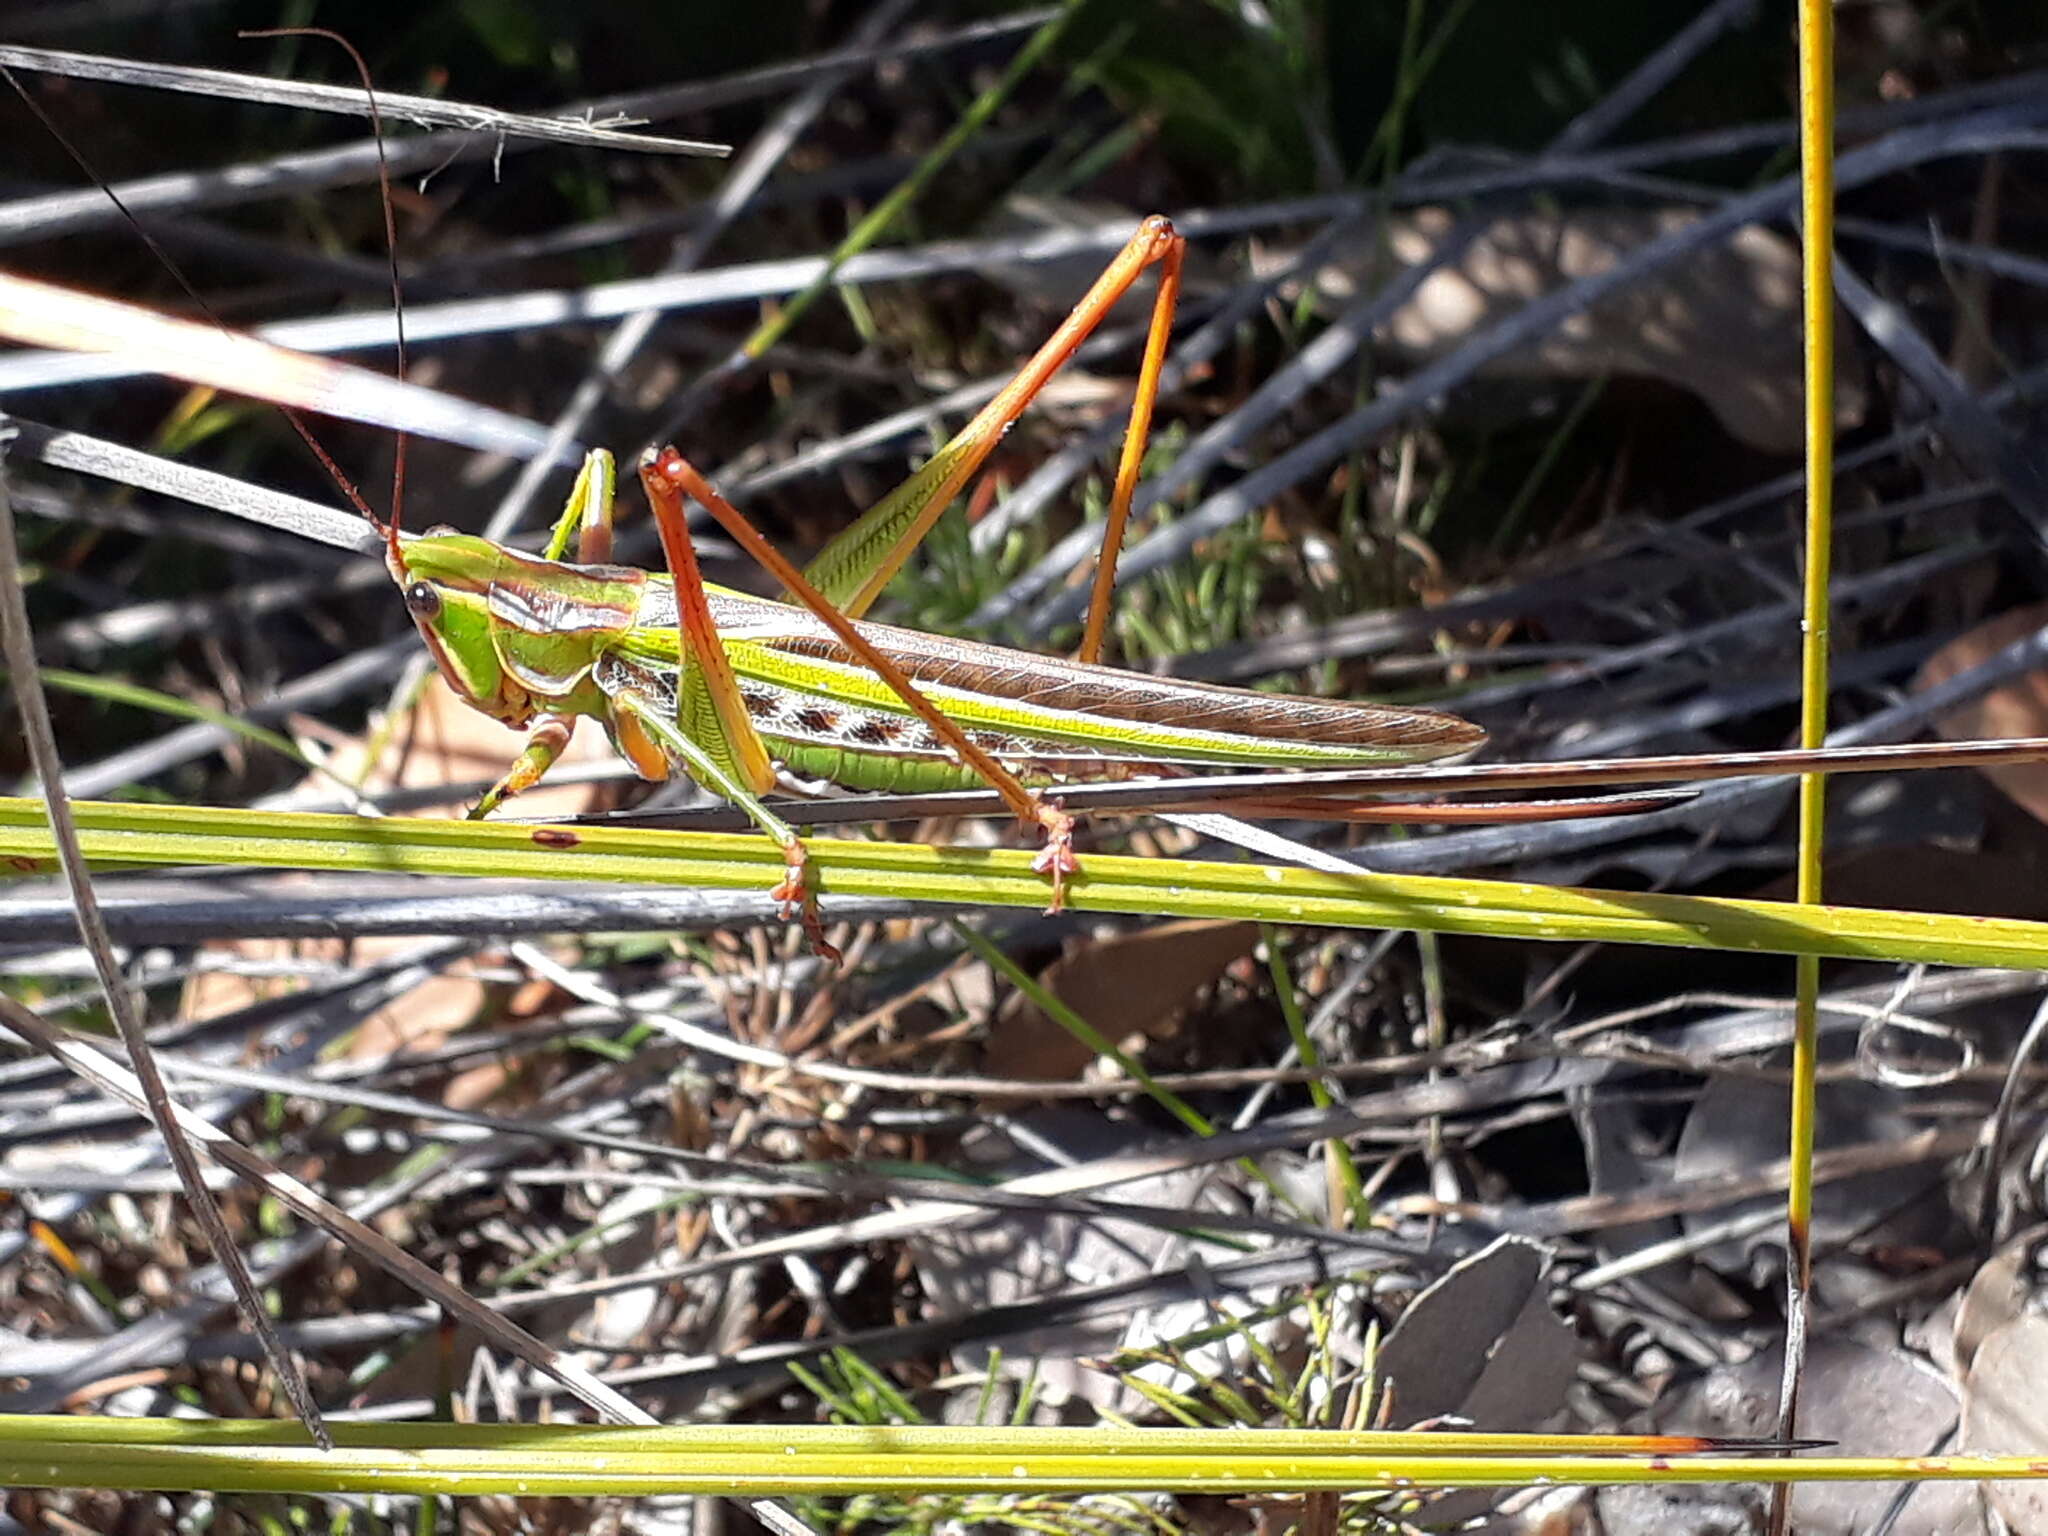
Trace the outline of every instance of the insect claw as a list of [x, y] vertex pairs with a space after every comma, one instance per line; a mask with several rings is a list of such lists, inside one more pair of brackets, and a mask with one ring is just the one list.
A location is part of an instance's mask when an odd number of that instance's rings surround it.
[[806, 901], [800, 905], [798, 914], [808, 943], [816, 955], [827, 964], [836, 966], [843, 958], [841, 951], [827, 940], [816, 909], [815, 901]]
[[1038, 819], [1046, 834], [1046, 843], [1033, 860], [1032, 871], [1049, 876], [1052, 891], [1046, 915], [1058, 914], [1064, 908], [1067, 877], [1079, 871], [1080, 865], [1073, 848], [1074, 821], [1072, 816], [1056, 805], [1040, 804]]
[[784, 877], [768, 894], [779, 904], [779, 915], [783, 921], [800, 920], [807, 941], [814, 952], [827, 963], [838, 964], [842, 953], [826, 939], [817, 908], [816, 894], [810, 887], [807, 874], [808, 854], [800, 840], [784, 845], [786, 869]]
[[496, 784], [490, 787], [467, 813], [467, 819], [478, 820], [487, 818], [500, 808], [505, 801], [531, 785], [514, 781], [518, 777], [516, 768]]

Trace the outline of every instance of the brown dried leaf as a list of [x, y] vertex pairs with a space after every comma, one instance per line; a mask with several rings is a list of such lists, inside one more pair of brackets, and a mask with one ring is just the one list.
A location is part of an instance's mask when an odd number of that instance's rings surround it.
[[[1585, 378], [1624, 374], [1659, 378], [1701, 397], [1731, 435], [1764, 451], [1792, 455], [1801, 450], [1800, 272], [1797, 248], [1772, 231], [1753, 224], [1574, 316], [1536, 343], [1487, 365], [1494, 375]], [[1552, 210], [1529, 210], [1495, 220], [1455, 264], [1433, 271], [1385, 327], [1382, 338], [1414, 362], [1434, 360], [1538, 297], [1610, 269], [1638, 248], [1698, 221], [1694, 210]], [[1388, 241], [1397, 258], [1410, 264], [1427, 260], [1456, 221], [1451, 210], [1428, 207], [1389, 223]], [[1859, 358], [1846, 328], [1837, 347], [1837, 421], [1846, 426], [1861, 422], [1866, 404]], [[1340, 292], [1383, 280], [1361, 267], [1357, 274], [1325, 268], [1318, 285]]]
[[[352, 1055], [369, 1057], [400, 1049], [427, 1050], [442, 1044], [476, 1018], [485, 998], [484, 984], [458, 971], [437, 975], [409, 991], [399, 1003], [369, 1016], [357, 1031], [350, 1047]], [[251, 962], [295, 960], [306, 965], [337, 964], [370, 965], [418, 944], [415, 938], [394, 936], [356, 939], [247, 939], [209, 944], [207, 948]], [[185, 990], [182, 1017], [193, 1020], [217, 1017], [296, 990], [298, 981], [209, 972], [194, 976]]]
[[2012, 1237], [1980, 1268], [1963, 1295], [1954, 1326], [1954, 1352], [1958, 1370], [1967, 1374], [1983, 1341], [2026, 1311], [2032, 1296], [2032, 1281], [2040, 1249], [2048, 1239], [2048, 1226], [2035, 1226]]
[[[1257, 926], [1249, 923], [1188, 920], [1139, 930], [1079, 946], [1053, 963], [1039, 979], [1052, 993], [1110, 1039], [1164, 1038], [1192, 998], [1257, 943]], [[1013, 994], [999, 1012], [997, 1027], [986, 1051], [986, 1070], [999, 1077], [1044, 1081], [1071, 1081], [1094, 1059], [1088, 1050], [1020, 994]]]
[[[1950, 740], [2015, 738], [2048, 735], [2048, 672], [2035, 671], [1989, 692], [1975, 702], [1947, 712], [1936, 723], [1940, 734]], [[1928, 689], [1976, 665], [2048, 625], [2048, 602], [2009, 610], [1951, 641], [1924, 664], [1913, 685], [1916, 691]], [[2002, 792], [2038, 820], [2048, 823], [2048, 762], [1993, 766], [1981, 770]]]

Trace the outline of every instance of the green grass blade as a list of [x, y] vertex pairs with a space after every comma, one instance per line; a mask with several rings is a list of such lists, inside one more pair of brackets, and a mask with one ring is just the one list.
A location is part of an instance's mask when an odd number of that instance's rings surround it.
[[219, 709], [211, 708], [168, 693], [100, 675], [47, 667], [39, 669], [44, 686], [110, 703], [147, 710], [160, 715], [210, 725], [285, 756], [310, 772], [319, 769], [288, 737]]
[[[2048, 970], [2048, 922], [1547, 886], [1524, 882], [1366, 873], [1344, 876], [1294, 868], [1089, 854], [1068, 892], [1076, 910], [1235, 919], [1342, 928], [1395, 928], [1560, 941], [1621, 943]], [[83, 846], [96, 867], [174, 866], [261, 867], [583, 881], [765, 892], [782, 877], [782, 851], [764, 837], [622, 828], [569, 828], [81, 801], [76, 807]], [[1042, 909], [1048, 889], [1025, 852], [833, 839], [813, 842], [813, 867], [825, 894]], [[0, 796], [0, 857], [22, 873], [47, 872], [54, 856], [40, 801]]]

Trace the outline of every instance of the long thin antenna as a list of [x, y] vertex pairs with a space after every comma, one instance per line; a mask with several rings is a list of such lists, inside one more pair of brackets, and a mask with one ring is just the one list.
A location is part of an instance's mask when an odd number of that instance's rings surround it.
[[[402, 382], [408, 377], [408, 361], [403, 298], [391, 176], [378, 102], [367, 63], [353, 43], [337, 32], [315, 26], [273, 29], [246, 30], [237, 34], [243, 38], [314, 37], [333, 42], [346, 52], [357, 71], [365, 99], [377, 157], [378, 179], [394, 320], [396, 377]], [[398, 533], [401, 523], [405, 467], [409, 435], [402, 431], [396, 432], [389, 522], [385, 530], [389, 547], [396, 555]]]

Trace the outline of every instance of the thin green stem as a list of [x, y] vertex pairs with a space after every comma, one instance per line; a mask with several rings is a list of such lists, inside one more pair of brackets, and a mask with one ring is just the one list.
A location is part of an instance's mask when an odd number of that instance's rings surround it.
[[[1308, 1030], [1278, 931], [1268, 926], [1262, 933], [1262, 940], [1282, 1015], [1302, 1066], [1313, 1070], [1322, 1064], [1319, 1048]], [[1369, 1220], [1370, 1212], [1360, 1172], [1347, 1144], [1339, 1138], [1325, 1143], [1334, 1192], [1341, 1193], [1353, 1227], [1362, 1228]], [[1312, 1103], [1319, 1109], [1330, 1108], [1338, 1101], [1326, 1084], [1315, 1078], [1305, 1084]]]
[[1007, 98], [1051, 48], [1078, 6], [1077, 0], [1068, 0], [1059, 13], [1037, 30], [1018, 51], [1000, 78], [971, 102], [949, 133], [922, 158], [917, 166], [870, 210], [827, 257], [824, 268], [811, 283], [788, 299], [744, 341], [733, 357], [751, 362], [766, 354], [830, 286], [844, 261], [863, 251], [888, 230], [945, 166], [982, 129]]
[[[1800, 0], [1798, 13], [1807, 506], [1803, 614], [1801, 741], [1811, 748], [1826, 736], [1829, 672], [1834, 399], [1833, 254], [1834, 134], [1832, 0]], [[1819, 981], [1818, 957], [1801, 955], [1795, 966], [1795, 1010], [1789, 1146], [1791, 1170], [1787, 1199], [1787, 1323], [1779, 1414], [1780, 1434], [1793, 1434], [1804, 1362], [1810, 1284]], [[1821, 900], [1826, 778], [1810, 773], [1799, 783], [1797, 902], [1817, 906]], [[1782, 1533], [1790, 1512], [1782, 1488], [1772, 1496], [1771, 1529]]]

